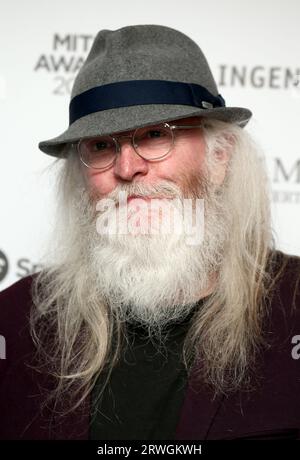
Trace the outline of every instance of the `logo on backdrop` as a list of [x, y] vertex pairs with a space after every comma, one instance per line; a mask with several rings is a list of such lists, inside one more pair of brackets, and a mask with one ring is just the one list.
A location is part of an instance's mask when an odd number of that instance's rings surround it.
[[290, 159], [286, 158], [284, 159], [280, 157], [274, 157], [273, 160], [273, 171], [271, 171], [272, 185], [272, 199], [273, 203], [281, 203], [300, 204], [300, 159]]
[[1, 249], [0, 251], [0, 283], [5, 278], [8, 272], [9, 265], [7, 256], [5, 254]]
[[[63, 95], [70, 94], [76, 73], [78, 72], [88, 54], [95, 36], [88, 34], [76, 34], [54, 33], [49, 44], [49, 49], [42, 53], [38, 56], [34, 65], [34, 71], [46, 75], [54, 75], [52, 92], [57, 95]], [[244, 65], [240, 65], [220, 64], [217, 69], [218, 85], [221, 87], [242, 87], [280, 89], [288, 89], [292, 90], [294, 96], [300, 98], [300, 68], [294, 68], [278, 66], [268, 66], [258, 65], [254, 66]]]
[[298, 69], [294, 82], [294, 85], [292, 89], [292, 95], [300, 99], [300, 69]]
[[92, 44], [94, 37], [93, 35], [81, 34], [76, 34], [54, 33], [49, 44], [49, 49], [42, 53], [38, 56], [34, 65], [34, 71], [39, 73], [41, 75], [47, 75], [53, 77], [52, 93], [56, 95], [70, 95], [75, 76], [86, 58]]
[[[17, 259], [15, 263], [10, 263], [9, 264], [9, 257], [5, 254], [3, 250], [0, 250], [0, 283], [5, 280], [9, 270], [10, 269], [11, 274], [12, 272], [16, 280], [20, 279], [31, 274], [35, 273], [39, 271], [43, 268], [43, 264], [33, 262], [31, 259], [25, 257], [21, 257]], [[11, 262], [11, 257], [10, 261]]]
[[[300, 67], [266, 66], [259, 66], [220, 64], [217, 69], [217, 79], [219, 87], [245, 88], [280, 90], [288, 90], [291, 97], [300, 99]], [[281, 203], [300, 204], [300, 158], [289, 158], [275, 157], [268, 161], [270, 168], [270, 178], [272, 185], [272, 199], [273, 203]]]
[[218, 66], [218, 85], [221, 87], [249, 88], [266, 89], [291, 89], [294, 95], [300, 98], [300, 67], [294, 68], [278, 66], [258, 66], [235, 65], [223, 64]]

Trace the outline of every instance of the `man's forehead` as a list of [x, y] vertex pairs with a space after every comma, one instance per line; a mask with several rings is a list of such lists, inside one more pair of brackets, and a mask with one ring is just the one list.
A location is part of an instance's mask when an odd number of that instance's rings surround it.
[[[167, 123], [176, 125], [184, 125], [195, 124], [200, 123], [202, 117], [198, 116], [194, 116], [192, 117], [184, 118], [173, 120], [168, 120]], [[122, 134], [130, 135], [134, 133], [135, 129], [132, 129], [132, 130], [116, 132], [112, 133], [115, 135], [118, 136], [124, 135]], [[160, 122], [156, 123], [153, 124], [148, 126], [156, 126], [164, 122], [158, 123]]]

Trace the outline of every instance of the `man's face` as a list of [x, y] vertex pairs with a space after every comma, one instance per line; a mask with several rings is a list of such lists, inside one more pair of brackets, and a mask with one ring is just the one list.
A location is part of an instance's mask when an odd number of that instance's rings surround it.
[[[169, 155], [160, 161], [150, 162], [138, 156], [133, 147], [129, 138], [120, 139], [121, 151], [117, 156], [115, 163], [109, 169], [102, 171], [96, 170], [82, 166], [83, 171], [87, 186], [91, 193], [96, 192], [97, 197], [104, 197], [111, 192], [120, 184], [128, 184], [132, 182], [139, 182], [148, 185], [155, 184], [162, 180], [172, 182], [180, 187], [184, 195], [190, 190], [193, 174], [196, 170], [199, 176], [203, 172], [204, 160], [206, 147], [204, 140], [203, 133], [201, 128], [194, 128], [196, 129], [175, 130], [175, 143]], [[184, 119], [169, 122], [169, 124], [182, 125], [199, 125], [201, 121], [199, 117], [192, 117]], [[220, 165], [220, 169], [215, 171], [212, 179], [216, 183], [221, 183], [224, 177], [224, 171]], [[133, 133], [134, 131], [123, 133], [117, 133], [116, 137], [120, 136], [124, 134], [128, 135]]]
[[[78, 231], [74, 238], [76, 242], [76, 249], [81, 256], [79, 261], [80, 271], [84, 271], [87, 280], [91, 280], [89, 288], [91, 292], [96, 291], [109, 300], [111, 307], [123, 318], [135, 318], [153, 328], [160, 327], [171, 318], [179, 318], [188, 311], [187, 305], [191, 305], [212, 289], [213, 276], [217, 270], [228, 231], [225, 217], [222, 213], [222, 195], [218, 189], [224, 178], [226, 165], [222, 158], [223, 152], [217, 152], [218, 159], [222, 159], [211, 172], [211, 164], [206, 161], [206, 145], [202, 127], [193, 129], [181, 129], [175, 131], [175, 143], [169, 155], [159, 161], [149, 162], [138, 155], [133, 148], [128, 138], [120, 139], [121, 150], [112, 166], [102, 171], [90, 169], [81, 163], [80, 167], [87, 185], [76, 209], [76, 222], [79, 222]], [[185, 222], [185, 208], [178, 205], [186, 198], [190, 201], [199, 199], [204, 201], [205, 215], [203, 238], [197, 244], [190, 244], [190, 226], [185, 226], [182, 233], [177, 234], [177, 222]], [[128, 214], [123, 214], [123, 205], [119, 200], [120, 191], [149, 198], [177, 198], [173, 200], [158, 200], [164, 204], [162, 213], [151, 207], [137, 213], [134, 200], [128, 203]], [[170, 223], [170, 232], [165, 235], [160, 224], [167, 222], [169, 209], [174, 217], [178, 211], [179, 220]], [[197, 116], [168, 123], [176, 125], [198, 125], [202, 122]], [[193, 242], [195, 232], [202, 231], [201, 217], [191, 224]], [[117, 206], [97, 207], [105, 201], [110, 201]], [[114, 226], [115, 222], [124, 224], [125, 232], [119, 232], [120, 225]], [[198, 215], [195, 208], [190, 213], [193, 217]], [[187, 217], [187, 224], [192, 221]], [[130, 133], [119, 133], [116, 136]]]

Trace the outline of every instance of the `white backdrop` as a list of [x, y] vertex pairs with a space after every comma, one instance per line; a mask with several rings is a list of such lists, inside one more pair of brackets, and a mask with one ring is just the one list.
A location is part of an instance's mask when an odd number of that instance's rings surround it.
[[135, 0], [86, 1], [62, 0], [26, 0], [11, 0], [1, 4], [0, 25], [0, 118], [1, 142], [0, 197], [1, 201], [0, 266], [0, 291], [21, 277], [39, 269], [42, 259], [43, 249], [51, 226], [55, 197], [53, 191], [53, 176], [46, 170], [54, 160], [38, 150], [38, 142], [55, 136], [66, 130], [68, 123], [68, 106], [72, 82], [98, 31], [105, 28], [113, 30], [130, 24], [160, 24], [175, 28], [187, 34], [199, 44], [208, 59], [221, 93], [229, 106], [241, 106], [250, 108], [254, 114], [247, 128], [264, 147], [272, 189], [273, 224], [278, 248], [287, 252], [300, 255], [299, 231], [300, 227], [300, 31], [300, 0], [225, 0], [221, 1], [186, 0], [179, 2], [172, 0], [153, 0], [146, 2]]

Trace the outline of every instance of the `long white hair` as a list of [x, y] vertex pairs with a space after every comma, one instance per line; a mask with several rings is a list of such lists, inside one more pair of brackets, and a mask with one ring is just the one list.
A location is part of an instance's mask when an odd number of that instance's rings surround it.
[[[274, 246], [270, 210], [268, 182], [260, 148], [248, 133], [237, 125], [214, 120], [203, 119], [203, 129], [206, 146], [206, 168], [208, 173], [213, 170], [217, 157], [216, 152], [224, 150], [231, 152], [224, 183], [219, 190], [208, 195], [213, 217], [209, 220], [210, 240], [199, 255], [189, 250], [191, 265], [203, 273], [216, 271], [216, 283], [213, 292], [205, 298], [202, 307], [196, 313], [186, 336], [183, 349], [183, 359], [189, 373], [193, 362], [198, 362], [198, 376], [200, 381], [211, 386], [216, 393], [226, 393], [237, 389], [247, 382], [249, 374], [255, 363], [256, 352], [264, 343], [262, 320], [266, 313], [274, 281], [274, 274], [269, 272]], [[87, 236], [94, 220], [90, 199], [87, 195], [77, 155], [69, 147], [67, 159], [58, 160], [58, 218], [50, 241], [55, 260], [46, 264], [44, 269], [35, 276], [32, 287], [33, 306], [31, 314], [31, 331], [37, 350], [40, 366], [55, 377], [56, 385], [51, 397], [65, 402], [65, 408], [74, 409], [89, 395], [98, 376], [108, 368], [107, 380], [120, 355], [123, 334], [122, 307], [127, 308], [122, 301], [117, 302], [119, 292], [113, 284], [132, 287], [126, 291], [138, 313], [139, 301], [144, 309], [143, 317], [154, 324], [157, 319], [147, 303], [152, 291], [133, 289], [129, 277], [124, 280], [114, 257], [108, 259], [105, 248], [97, 247], [98, 255], [106, 266], [101, 268], [102, 278], [97, 273], [91, 249], [92, 234]], [[165, 269], [170, 275], [166, 278], [165, 297], [170, 300], [169, 311], [165, 309], [159, 318], [165, 323], [169, 317], [181, 315], [196, 281], [189, 286], [191, 271], [183, 281], [184, 274], [180, 272], [177, 278], [171, 279], [172, 266], [169, 260], [169, 268], [165, 264]], [[170, 285], [176, 291], [180, 288], [187, 295], [181, 299], [180, 306], [172, 296]], [[115, 277], [105, 278], [106, 270], [111, 274], [115, 268]], [[159, 260], [158, 255], [153, 255], [153, 263]], [[199, 182], [207, 184], [203, 175]], [[173, 261], [179, 265], [180, 258]], [[157, 303], [164, 299], [156, 298]]]

